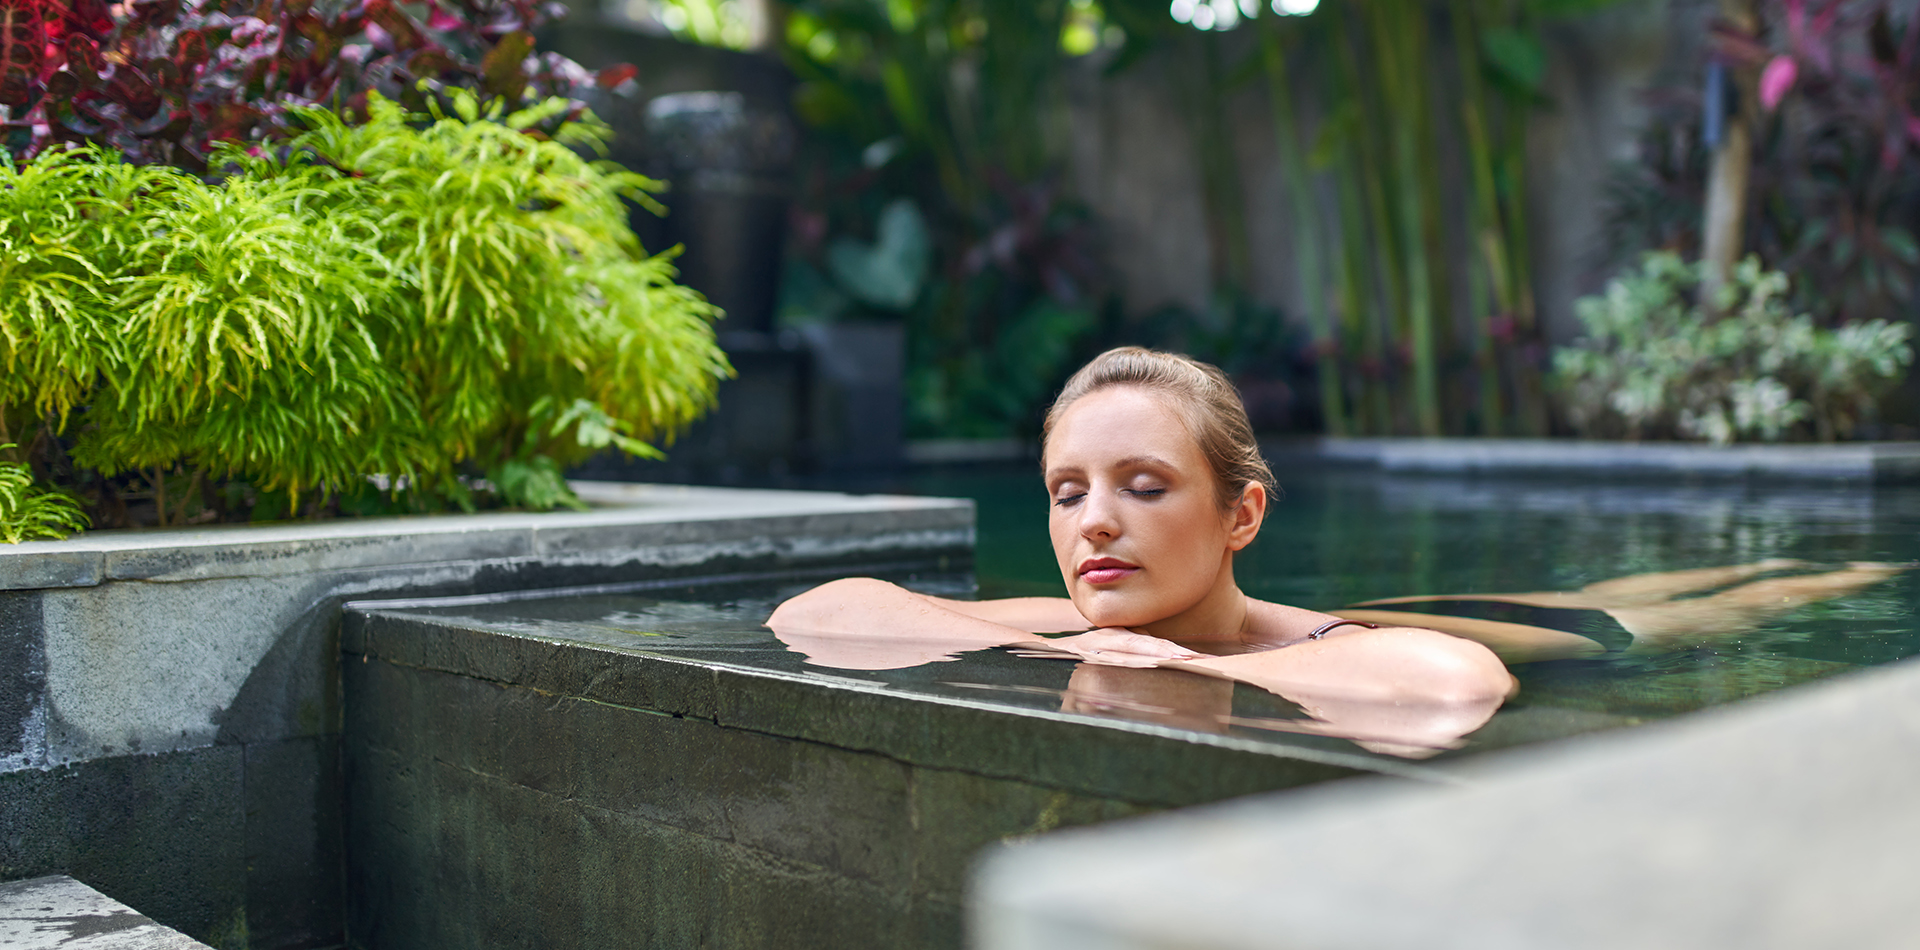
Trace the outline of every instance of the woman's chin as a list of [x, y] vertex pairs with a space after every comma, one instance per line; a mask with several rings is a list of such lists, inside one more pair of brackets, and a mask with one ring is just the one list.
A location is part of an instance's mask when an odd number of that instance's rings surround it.
[[1093, 596], [1083, 599], [1075, 598], [1075, 605], [1082, 615], [1097, 628], [1131, 628], [1143, 626], [1161, 618], [1150, 611], [1141, 609], [1138, 605], [1114, 602], [1120, 598]]

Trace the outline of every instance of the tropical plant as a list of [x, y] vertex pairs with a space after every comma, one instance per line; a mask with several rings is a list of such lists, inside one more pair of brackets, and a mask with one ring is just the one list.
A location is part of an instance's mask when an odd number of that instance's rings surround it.
[[[17, 462], [0, 461], [0, 541], [10, 544], [39, 539], [58, 539], [86, 527], [88, 521], [76, 501], [62, 493], [34, 487], [32, 474], [28, 466]], [[16, 448], [16, 444], [0, 444], [0, 454]]]
[[295, 110], [306, 129], [273, 150], [217, 144], [211, 158], [226, 175], [213, 184], [167, 169], [133, 167], [98, 149], [51, 150], [0, 179], [0, 425], [37, 429], [28, 454], [57, 482], [62, 471], [106, 513], [119, 495], [152, 499], [158, 522], [263, 512], [471, 506], [476, 488], [529, 508], [574, 503], [559, 470], [604, 447], [645, 455], [709, 407], [728, 366], [713, 341], [713, 307], [674, 282], [668, 257], [646, 255], [627, 226], [626, 201], [648, 203], [653, 181], [578, 154], [607, 134], [593, 123], [563, 123], [550, 138], [521, 132], [571, 108], [560, 98], [509, 114], [457, 88], [448, 93], [455, 115], [413, 115], [374, 92], [367, 123], [354, 125], [323, 109]]
[[378, 91], [419, 112], [430, 93], [442, 87], [466, 88], [486, 97], [503, 97], [510, 108], [556, 95], [576, 98], [557, 122], [579, 118], [584, 107], [576, 99], [592, 87], [615, 88], [635, 76], [635, 68], [624, 64], [593, 74], [561, 56], [534, 52], [534, 34], [560, 5], [530, 0], [426, 0], [422, 3], [273, 0], [241, 6], [216, 0], [144, 0], [116, 5], [103, 0], [8, 0], [0, 5], [0, 124], [6, 148], [27, 158], [54, 142], [90, 142], [112, 147], [131, 160], [203, 168], [215, 141], [272, 138], [284, 133], [295, 109], [319, 105], [358, 109], [368, 91]]
[[1638, 438], [1688, 438], [1716, 442], [1813, 437], [1825, 442], [1848, 435], [1872, 415], [1877, 400], [1912, 364], [1911, 325], [1880, 320], [1854, 322], [1834, 330], [1788, 307], [1789, 278], [1750, 255], [1736, 267], [1713, 301], [1694, 300], [1709, 267], [1704, 261], [1690, 265], [1671, 252], [1648, 253], [1637, 272], [1612, 281], [1603, 295], [1581, 299], [1575, 307], [1587, 334], [1573, 346], [1555, 351], [1555, 366], [1567, 416], [1584, 435]]
[[[809, 307], [843, 317], [905, 320], [908, 338], [908, 426], [913, 435], [1005, 436], [1032, 429], [1046, 395], [1059, 383], [1096, 325], [1102, 289], [1086, 214], [1059, 188], [1059, 82], [1075, 36], [1084, 48], [1090, 7], [1086, 0], [931, 0], [909, 3], [880, 0], [802, 0], [788, 6], [784, 52], [802, 82], [795, 102], [812, 129], [806, 181], [797, 205], [800, 283], [789, 289], [789, 301], [804, 292]], [[918, 264], [930, 239], [930, 265]]]

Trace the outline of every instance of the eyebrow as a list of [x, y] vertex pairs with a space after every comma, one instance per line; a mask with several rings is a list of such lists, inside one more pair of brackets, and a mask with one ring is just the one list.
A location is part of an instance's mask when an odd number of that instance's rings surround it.
[[[1175, 470], [1175, 466], [1166, 460], [1153, 455], [1136, 455], [1123, 458], [1114, 463], [1114, 468], [1151, 468], [1167, 471]], [[1084, 475], [1083, 470], [1077, 467], [1059, 467], [1050, 469], [1043, 473], [1043, 481], [1050, 483], [1057, 479], [1069, 478]]]
[[1080, 469], [1071, 467], [1060, 467], [1046, 470], [1043, 474], [1043, 482], [1050, 483], [1058, 479], [1070, 478], [1082, 474]]
[[1175, 467], [1172, 463], [1158, 457], [1149, 455], [1128, 456], [1118, 461], [1115, 467], [1125, 468], [1130, 467], [1151, 467], [1163, 469], [1171, 469]]

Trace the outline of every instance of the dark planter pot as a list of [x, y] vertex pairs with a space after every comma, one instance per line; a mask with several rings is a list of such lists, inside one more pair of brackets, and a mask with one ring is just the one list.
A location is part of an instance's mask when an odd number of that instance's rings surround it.
[[650, 149], [649, 172], [668, 181], [671, 189], [661, 198], [671, 211], [663, 224], [667, 242], [685, 246], [678, 263], [683, 282], [698, 290], [727, 312], [726, 331], [767, 333], [772, 326], [786, 223], [791, 170], [797, 136], [791, 119], [782, 112], [750, 104], [743, 94], [731, 92], [689, 92], [658, 97], [647, 105], [645, 124]]

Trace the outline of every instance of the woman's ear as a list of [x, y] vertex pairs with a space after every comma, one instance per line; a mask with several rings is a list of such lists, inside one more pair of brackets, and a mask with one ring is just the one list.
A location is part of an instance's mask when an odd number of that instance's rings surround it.
[[1240, 496], [1229, 513], [1231, 520], [1229, 528], [1228, 545], [1232, 551], [1242, 550], [1256, 538], [1264, 519], [1268, 498], [1265, 486], [1256, 481], [1249, 481], [1244, 487]]

